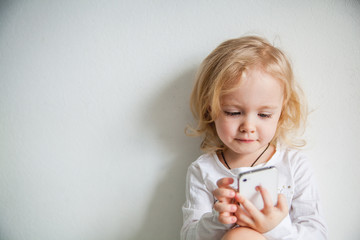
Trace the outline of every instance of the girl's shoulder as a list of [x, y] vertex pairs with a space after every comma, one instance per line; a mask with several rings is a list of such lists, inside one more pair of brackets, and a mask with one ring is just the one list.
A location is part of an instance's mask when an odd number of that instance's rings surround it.
[[279, 146], [278, 144], [276, 152], [274, 156], [274, 164], [283, 166], [288, 167], [294, 171], [300, 171], [298, 170], [304, 171], [309, 170], [312, 168], [309, 161], [307, 154], [302, 150], [301, 149], [297, 149], [285, 146]]
[[189, 168], [205, 168], [212, 167], [216, 165], [216, 154], [214, 153], [205, 153], [200, 156], [194, 161], [190, 164]]
[[284, 145], [277, 144], [276, 148], [276, 152], [275, 155], [279, 158], [285, 159], [290, 161], [294, 161], [307, 158], [307, 156], [303, 150], [294, 148]]
[[191, 163], [188, 169], [189, 172], [197, 173], [203, 175], [216, 175], [221, 174], [219, 175], [229, 174], [226, 169], [220, 162], [218, 158], [216, 153], [205, 153], [197, 158], [194, 162]]

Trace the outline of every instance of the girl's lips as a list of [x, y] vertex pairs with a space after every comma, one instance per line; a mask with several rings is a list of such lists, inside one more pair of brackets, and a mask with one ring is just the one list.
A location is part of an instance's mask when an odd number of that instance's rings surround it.
[[238, 141], [248, 143], [254, 142], [256, 140], [246, 139], [237, 139]]

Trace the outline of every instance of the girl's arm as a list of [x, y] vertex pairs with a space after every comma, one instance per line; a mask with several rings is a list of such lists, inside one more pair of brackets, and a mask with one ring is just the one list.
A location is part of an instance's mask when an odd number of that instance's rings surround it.
[[186, 184], [186, 201], [182, 208], [183, 212], [183, 218], [184, 222], [181, 231], [181, 240], [205, 240], [220, 239], [234, 224], [224, 224], [219, 221], [219, 213], [214, 208], [215, 199], [211, 191], [205, 185], [200, 168], [195, 165], [191, 165], [188, 170]]
[[287, 239], [310, 240], [327, 240], [327, 229], [324, 220], [322, 216], [318, 192], [314, 178], [313, 171], [309, 164], [306, 157], [302, 155], [298, 155], [290, 161], [292, 174], [294, 183], [294, 193], [289, 211], [289, 215], [276, 227], [272, 230], [264, 234], [265, 237], [270, 240], [277, 239]]

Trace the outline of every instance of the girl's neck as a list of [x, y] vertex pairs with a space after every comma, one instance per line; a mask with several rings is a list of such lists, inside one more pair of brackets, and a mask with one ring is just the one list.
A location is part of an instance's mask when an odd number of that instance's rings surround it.
[[[265, 147], [256, 152], [247, 154], [238, 154], [228, 149], [224, 151], [224, 156], [227, 163], [231, 169], [243, 167], [250, 167], [264, 150], [268, 146], [265, 146]], [[258, 159], [254, 165], [255, 166], [266, 162], [269, 161], [276, 151], [276, 149], [273, 145], [269, 144], [271, 145], [268, 148], [259, 159]], [[224, 160], [220, 154], [217, 155], [226, 168], [228, 168]]]

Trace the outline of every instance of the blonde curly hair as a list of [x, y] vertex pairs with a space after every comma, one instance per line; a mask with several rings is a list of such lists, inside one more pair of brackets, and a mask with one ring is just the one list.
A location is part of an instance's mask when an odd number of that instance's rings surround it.
[[242, 75], [244, 73], [252, 67], [259, 67], [268, 74], [282, 82], [284, 89], [284, 98], [282, 112], [278, 124], [276, 132], [271, 142], [273, 144], [281, 143], [293, 147], [300, 147], [305, 145], [305, 141], [297, 138], [299, 130], [304, 130], [307, 112], [306, 102], [302, 91], [294, 79], [292, 68], [287, 56], [279, 49], [275, 47], [263, 38], [256, 36], [247, 36], [226, 41], [221, 44], [207, 56], [200, 66], [190, 100], [190, 105], [192, 113], [197, 121], [197, 125], [195, 128], [187, 127], [187, 135], [194, 136], [203, 136], [203, 140], [201, 144], [201, 149], [206, 152], [211, 152], [226, 148], [218, 136], [216, 130], [214, 122], [221, 110], [220, 100], [223, 95], [232, 91], [238, 85]]

